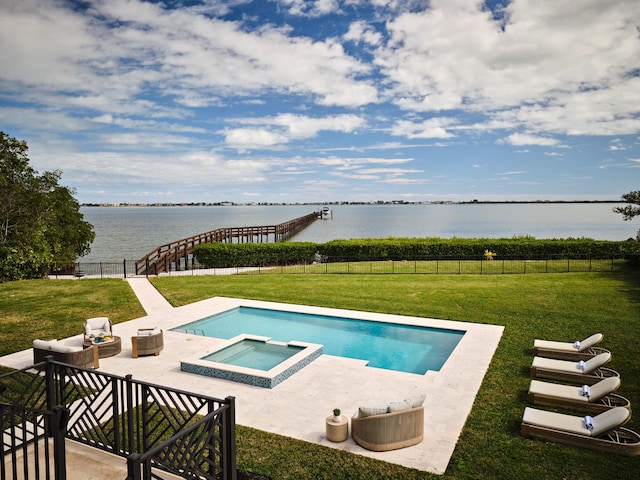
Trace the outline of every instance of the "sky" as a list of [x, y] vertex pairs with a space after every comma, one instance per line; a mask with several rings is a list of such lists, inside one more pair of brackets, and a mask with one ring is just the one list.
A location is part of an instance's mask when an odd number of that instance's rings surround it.
[[28, 143], [30, 163], [38, 172], [61, 170], [61, 184], [73, 188], [80, 203], [283, 202], [618, 200], [625, 193], [640, 189], [640, 2], [634, 0], [263, 0], [1, 0], [0, 5], [0, 131]]

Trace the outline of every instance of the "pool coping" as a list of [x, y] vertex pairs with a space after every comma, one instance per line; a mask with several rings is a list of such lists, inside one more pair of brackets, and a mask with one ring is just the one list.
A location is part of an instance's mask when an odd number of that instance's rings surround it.
[[[128, 279], [148, 315], [115, 325], [113, 330], [123, 338], [121, 354], [100, 360], [100, 371], [120, 375], [131, 374], [137, 379], [221, 398], [233, 395], [236, 399], [236, 420], [238, 424], [436, 474], [444, 473], [504, 330], [503, 326], [358, 311], [219, 297], [214, 297], [173, 309], [146, 279]], [[466, 330], [465, 334], [441, 370], [420, 375], [384, 370], [365, 366], [366, 362], [323, 354], [309, 365], [272, 390], [188, 373], [180, 372], [179, 359], [212, 351], [225, 341], [213, 338], [190, 336], [168, 330], [172, 328], [240, 304], [262, 308], [293, 309], [303, 312], [343, 316]], [[357, 445], [350, 436], [345, 442], [336, 443], [327, 440], [324, 421], [334, 408], [340, 408], [348, 417], [362, 406], [380, 405], [426, 392], [425, 409], [424, 441], [414, 446], [387, 452], [371, 452]], [[135, 335], [137, 329], [158, 326], [164, 330], [165, 348], [159, 356], [132, 358], [129, 337]], [[0, 358], [0, 364], [13, 368], [23, 368], [33, 364], [32, 348]], [[69, 338], [82, 343], [82, 334]], [[81, 331], [82, 321], [78, 320], [78, 330]]]

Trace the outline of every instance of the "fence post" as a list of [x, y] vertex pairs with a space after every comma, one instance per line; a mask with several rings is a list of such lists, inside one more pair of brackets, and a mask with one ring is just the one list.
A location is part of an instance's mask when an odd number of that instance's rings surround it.
[[66, 462], [65, 439], [67, 429], [67, 425], [70, 414], [69, 409], [61, 405], [55, 405], [52, 410], [52, 414], [49, 418], [49, 423], [50, 429], [49, 436], [53, 438], [53, 447], [55, 460], [54, 463], [54, 476], [55, 480], [66, 480]]
[[[132, 374], [125, 375], [125, 381], [127, 409], [127, 420], [128, 452], [136, 452], [134, 434], [134, 414], [133, 391]], [[140, 474], [140, 469], [138, 465], [137, 470], [138, 479]], [[140, 418], [140, 412], [137, 412], [137, 417]]]
[[228, 401], [228, 407], [224, 412], [223, 416], [224, 420], [224, 438], [223, 445], [226, 447], [223, 453], [225, 466], [223, 470], [226, 473], [225, 480], [237, 480], [236, 451], [235, 418], [235, 397], [229, 396], [224, 400]]
[[124, 259], [123, 262], [123, 268], [124, 274], [124, 278], [127, 278], [126, 265], [126, 259]]
[[141, 454], [137, 453], [132, 453], [127, 456], [127, 476], [126, 480], [141, 480], [140, 461]]

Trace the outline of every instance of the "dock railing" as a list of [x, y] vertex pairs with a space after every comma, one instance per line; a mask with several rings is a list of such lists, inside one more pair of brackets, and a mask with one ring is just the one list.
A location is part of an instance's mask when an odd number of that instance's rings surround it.
[[195, 246], [202, 244], [219, 242], [224, 243], [256, 243], [279, 242], [284, 241], [294, 235], [320, 217], [321, 213], [314, 212], [307, 215], [276, 225], [239, 227], [221, 228], [178, 240], [159, 246], [143, 257], [135, 262], [135, 275], [156, 275], [173, 270], [180, 270], [183, 266], [188, 269], [188, 264]]

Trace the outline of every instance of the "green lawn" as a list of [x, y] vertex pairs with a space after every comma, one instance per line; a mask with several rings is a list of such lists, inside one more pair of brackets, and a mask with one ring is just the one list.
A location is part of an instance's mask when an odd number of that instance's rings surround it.
[[[598, 331], [606, 335], [602, 345], [613, 352], [611, 367], [620, 372], [622, 383], [619, 393], [636, 405], [640, 405], [640, 363], [637, 356], [640, 343], [640, 274], [627, 272], [508, 275], [264, 275], [154, 278], [153, 283], [176, 306], [218, 295], [274, 301], [504, 325], [505, 331], [445, 475], [437, 476], [245, 427], [238, 427], [238, 463], [241, 470], [259, 472], [274, 479], [412, 479], [433, 478], [454, 479], [568, 479], [633, 478], [640, 466], [640, 459], [617, 456], [525, 438], [519, 436], [519, 424], [526, 404], [525, 397], [529, 382], [530, 350], [535, 337], [573, 341]], [[144, 315], [125, 282], [118, 280], [83, 280], [79, 281], [43, 281], [0, 284], [0, 353], [7, 353], [29, 347], [34, 334], [40, 336], [52, 327], [60, 337], [77, 334], [86, 316], [107, 315], [117, 322]], [[628, 427], [639, 432], [640, 420], [635, 413]], [[51, 326], [38, 325], [55, 319]], [[226, 392], [211, 392], [218, 397]]]
[[0, 283], [0, 356], [26, 349], [31, 348], [33, 339], [43, 339], [64, 338], [84, 332], [84, 320], [91, 317], [108, 316], [114, 324], [143, 316], [145, 312], [128, 284], [120, 279], [104, 280], [79, 281], [73, 280], [34, 280]]

